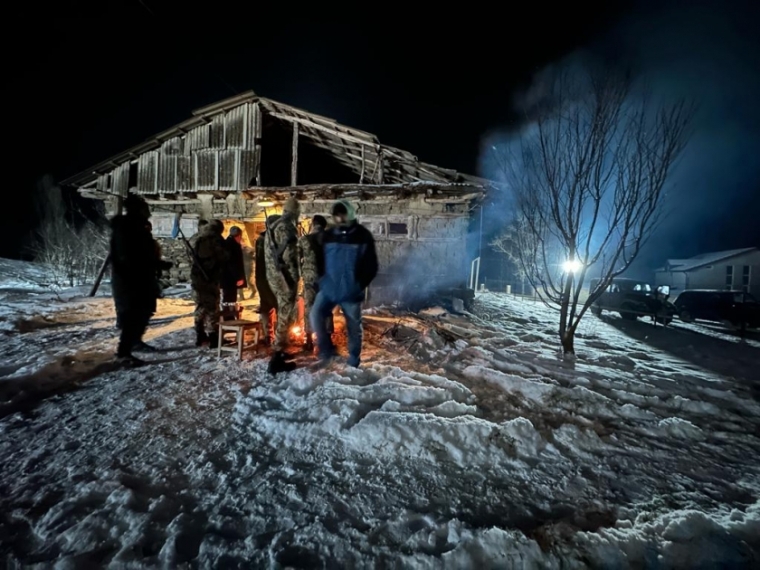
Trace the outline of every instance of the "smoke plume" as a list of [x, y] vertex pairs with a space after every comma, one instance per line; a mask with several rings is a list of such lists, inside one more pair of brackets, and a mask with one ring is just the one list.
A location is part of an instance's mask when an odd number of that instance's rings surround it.
[[[755, 220], [760, 218], [760, 88], [760, 35], [756, 30], [760, 8], [757, 3], [711, 0], [688, 2], [641, 2], [635, 10], [583, 51], [623, 70], [631, 70], [654, 97], [666, 99], [686, 98], [697, 102], [698, 110], [692, 124], [692, 139], [670, 174], [668, 204], [669, 214], [631, 270], [644, 276], [669, 257], [687, 257], [703, 252], [760, 245], [760, 231]], [[547, 104], [550, 85], [546, 79], [556, 69], [545, 69], [538, 73], [529, 89], [516, 95], [513, 104], [516, 110]], [[481, 159], [481, 175], [490, 176], [495, 172], [491, 148], [495, 141], [505, 142], [519, 133], [501, 131], [485, 137]], [[576, 53], [552, 66], [573, 69], [585, 55]]]

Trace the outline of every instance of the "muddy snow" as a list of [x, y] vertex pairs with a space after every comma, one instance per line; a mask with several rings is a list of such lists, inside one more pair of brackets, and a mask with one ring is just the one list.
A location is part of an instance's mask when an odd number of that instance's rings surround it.
[[760, 342], [702, 324], [655, 327], [648, 323], [587, 316], [578, 335], [576, 361], [558, 359], [555, 314], [538, 303], [504, 295], [481, 293], [473, 314], [455, 317], [435, 308], [415, 317], [380, 309], [367, 310], [364, 364], [360, 370], [337, 364], [323, 370], [309, 370], [312, 357], [301, 355], [296, 372], [270, 377], [262, 353], [249, 352], [243, 362], [193, 347], [191, 304], [179, 291], [162, 300], [144, 340], [159, 347], [143, 368], [120, 370], [111, 359], [117, 342], [111, 298], [87, 298], [82, 290], [55, 291], [41, 285], [45, 272], [32, 265], [2, 260], [0, 284], [0, 561], [9, 568], [287, 568], [588, 568], [751, 568], [760, 562]]

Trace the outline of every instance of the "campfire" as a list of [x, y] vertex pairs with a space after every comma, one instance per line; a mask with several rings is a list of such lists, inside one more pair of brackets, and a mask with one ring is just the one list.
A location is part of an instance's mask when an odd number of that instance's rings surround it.
[[[294, 325], [290, 330], [290, 335], [292, 340], [296, 342], [304, 342], [306, 337], [305, 330], [299, 325]], [[316, 342], [316, 333], [312, 333], [312, 340]]]

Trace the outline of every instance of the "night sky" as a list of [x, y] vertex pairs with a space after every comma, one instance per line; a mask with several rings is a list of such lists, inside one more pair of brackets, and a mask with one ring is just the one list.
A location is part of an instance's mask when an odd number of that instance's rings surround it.
[[[654, 90], [691, 96], [701, 102], [693, 142], [674, 175], [672, 214], [641, 262], [655, 264], [667, 256], [689, 256], [701, 251], [760, 245], [760, 40], [757, 2], [728, 1], [563, 3], [540, 3], [477, 14], [442, 12], [424, 20], [410, 9], [395, 13], [391, 6], [377, 18], [370, 11], [359, 20], [314, 19], [294, 21], [257, 14], [272, 25], [254, 25], [244, 13], [238, 23], [226, 13], [212, 11], [177, 23], [165, 4], [148, 0], [125, 3], [89, 17], [75, 18], [76, 10], [69, 8], [65, 18], [21, 28], [3, 39], [9, 85], [5, 122], [10, 122], [12, 147], [6, 167], [5, 195], [19, 196], [19, 208], [1, 227], [0, 256], [17, 257], [34, 223], [31, 203], [37, 179], [48, 172], [60, 181], [189, 117], [192, 110], [246, 90], [315, 112], [378, 135], [381, 142], [408, 150], [426, 162], [478, 175], [480, 144], [488, 133], [513, 130], [520, 121], [513, 104], [539, 70], [584, 48], [649, 74]], [[16, 37], [25, 37], [33, 47], [20, 53]], [[494, 202], [491, 219], [498, 220], [498, 201]]]

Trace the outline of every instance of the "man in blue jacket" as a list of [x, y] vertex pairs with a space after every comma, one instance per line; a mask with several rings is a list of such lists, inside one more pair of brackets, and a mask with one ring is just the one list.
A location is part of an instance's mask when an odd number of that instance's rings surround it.
[[310, 317], [312, 328], [316, 333], [320, 360], [325, 361], [334, 357], [336, 352], [327, 328], [328, 318], [336, 305], [340, 306], [345, 317], [348, 336], [349, 366], [359, 367], [362, 344], [362, 327], [361, 306], [365, 296], [365, 290], [378, 273], [378, 262], [374, 239], [370, 231], [357, 222], [355, 209], [348, 201], [340, 200], [333, 205], [332, 212], [334, 226], [325, 231], [323, 240], [324, 264], [324, 273], [320, 279], [318, 291]]

